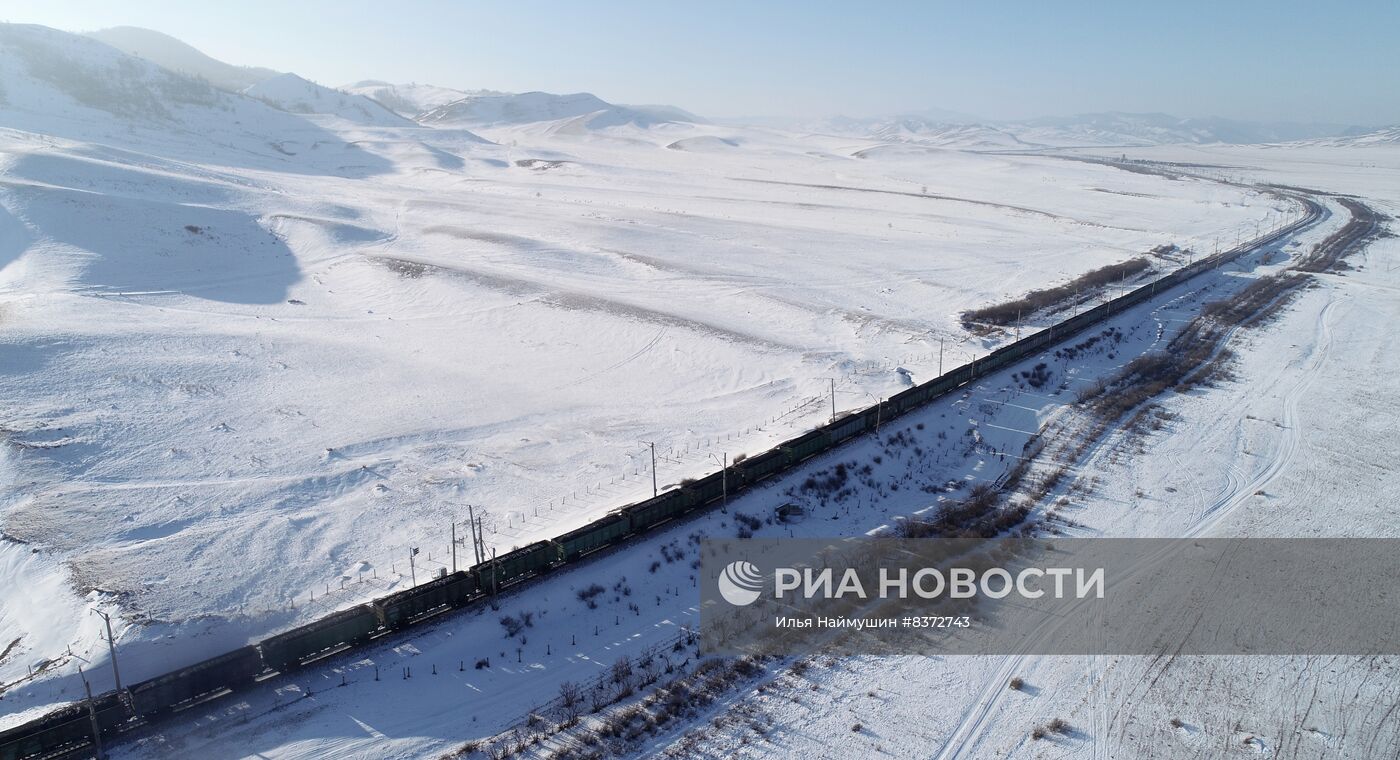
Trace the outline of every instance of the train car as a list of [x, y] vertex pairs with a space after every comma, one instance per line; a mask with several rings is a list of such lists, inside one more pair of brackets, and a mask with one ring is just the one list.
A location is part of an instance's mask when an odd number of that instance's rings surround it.
[[91, 719], [85, 705], [75, 705], [50, 714], [35, 722], [15, 727], [0, 733], [0, 760], [26, 760], [33, 758], [65, 757], [67, 752], [78, 752], [93, 745], [94, 741]]
[[952, 374], [946, 374], [925, 383], [925, 386], [927, 390], [929, 399], [935, 399], [955, 389], [960, 383], [957, 377]]
[[363, 604], [333, 614], [300, 627], [265, 639], [259, 645], [265, 663], [269, 669], [284, 672], [299, 665], [318, 654], [368, 639], [380, 626], [380, 620], [371, 604]]
[[829, 448], [830, 444], [830, 437], [824, 429], [817, 429], [783, 443], [779, 447], [787, 452], [787, 461], [789, 465], [805, 460]]
[[687, 494], [677, 488], [647, 500], [624, 508], [620, 511], [629, 518], [631, 532], [642, 531], [673, 518], [687, 510]]
[[1012, 345], [991, 354], [979, 364], [980, 377], [985, 377], [1000, 371], [1018, 362], [1025, 356], [1025, 352], [1020, 345]]
[[887, 407], [885, 413], [886, 418], [892, 417], [896, 414], [901, 414], [918, 406], [927, 398], [924, 390], [916, 386], [893, 395], [886, 401]]
[[751, 485], [762, 480], [786, 466], [786, 453], [779, 449], [774, 449], [759, 454], [736, 464], [734, 469], [740, 473], [745, 486]]
[[251, 682], [263, 669], [263, 661], [257, 649], [249, 645], [162, 676], [136, 684], [128, 689], [134, 713], [145, 716], [154, 715], [187, 707], [201, 699]]
[[565, 534], [556, 539], [563, 552], [563, 559], [570, 562], [599, 549], [610, 545], [631, 533], [629, 518], [620, 512], [613, 512], [602, 518]]
[[381, 626], [391, 630], [398, 629], [437, 612], [461, 605], [477, 591], [476, 574], [458, 571], [377, 600], [371, 604]]
[[842, 442], [863, 432], [866, 428], [865, 421], [862, 416], [856, 413], [847, 413], [823, 427], [833, 444]]
[[[693, 495], [692, 502], [688, 508], [694, 508], [713, 501], [722, 497], [726, 489], [726, 472], [716, 472], [683, 486], [686, 491]], [[728, 484], [732, 490], [733, 482]]]
[[480, 576], [480, 583], [483, 590], [494, 593], [516, 582], [549, 571], [561, 558], [561, 550], [557, 543], [549, 541], [541, 541], [522, 548], [518, 549], [477, 566], [475, 570]]

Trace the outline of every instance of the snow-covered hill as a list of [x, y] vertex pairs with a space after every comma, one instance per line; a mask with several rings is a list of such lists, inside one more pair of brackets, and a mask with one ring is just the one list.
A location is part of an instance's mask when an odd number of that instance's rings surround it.
[[448, 103], [472, 96], [506, 94], [497, 91], [487, 90], [475, 90], [469, 91], [418, 83], [395, 84], [379, 80], [363, 80], [338, 88], [345, 92], [370, 98], [401, 115], [411, 118]]
[[659, 104], [619, 104], [618, 107], [648, 116], [657, 121], [665, 121], [681, 123], [708, 124], [708, 120], [700, 116], [675, 106]]
[[118, 50], [95, 39], [35, 25], [3, 24], [0, 31], [0, 126], [48, 136], [141, 150], [165, 157], [247, 167], [276, 167], [279, 171], [363, 176], [387, 170], [388, 161], [304, 118], [243, 95], [231, 93]]
[[1337, 147], [1363, 147], [1400, 145], [1400, 125], [1396, 125], [1355, 135], [1300, 141], [1298, 146]]
[[626, 124], [645, 126], [666, 122], [688, 121], [695, 118], [680, 109], [657, 106], [629, 107], [609, 103], [589, 93], [563, 95], [541, 92], [529, 92], [516, 94], [478, 95], [469, 96], [428, 111], [417, 118], [421, 123], [435, 125], [501, 126], [581, 118], [581, 125], [593, 129]]
[[238, 92], [278, 75], [276, 71], [259, 67], [236, 66], [215, 59], [182, 41], [160, 32], [140, 27], [120, 26], [92, 32], [87, 35], [126, 53], [145, 59], [172, 71], [200, 78], [217, 87], [234, 92]]
[[0, 82], [3, 86], [5, 111], [56, 118], [84, 116], [81, 112], [99, 111], [115, 117], [144, 122], [170, 122], [179, 120], [181, 111], [207, 111], [227, 109], [235, 99], [205, 83], [173, 72], [141, 59], [120, 52], [104, 43], [39, 26], [0, 24]]
[[883, 141], [900, 142], [911, 142], [934, 146], [964, 149], [1014, 149], [1040, 146], [1024, 142], [1012, 133], [993, 127], [975, 124], [934, 124], [919, 120], [903, 119], [878, 126], [871, 130], [870, 136]]
[[295, 113], [332, 115], [341, 117], [353, 123], [368, 126], [412, 126], [413, 122], [389, 109], [380, 103], [362, 95], [347, 93], [322, 86], [287, 72], [244, 89], [244, 94], [264, 101], [278, 108]]

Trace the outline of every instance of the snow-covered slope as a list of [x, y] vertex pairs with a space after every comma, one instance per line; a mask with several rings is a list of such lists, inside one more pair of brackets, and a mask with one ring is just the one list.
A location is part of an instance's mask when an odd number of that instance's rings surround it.
[[311, 82], [288, 72], [263, 81], [244, 90], [244, 94], [264, 101], [284, 110], [296, 113], [334, 115], [354, 123], [367, 126], [409, 126], [414, 123], [377, 102], [365, 96], [338, 91]]
[[1301, 141], [1297, 144], [1301, 147], [1309, 146], [1326, 147], [1363, 147], [1400, 145], [1400, 125], [1397, 125], [1359, 134], [1344, 136]]
[[618, 107], [637, 113], [643, 114], [657, 121], [665, 121], [683, 123], [705, 124], [709, 123], [707, 119], [675, 106], [668, 105], [652, 104], [635, 105], [631, 104], [619, 104]]
[[216, 87], [236, 92], [278, 75], [276, 71], [259, 67], [236, 66], [215, 59], [178, 39], [154, 30], [128, 26], [120, 26], [92, 32], [87, 35], [126, 53], [148, 60], [169, 70], [201, 78]]
[[58, 118], [84, 116], [81, 111], [101, 111], [111, 116], [143, 122], [168, 122], [178, 120], [181, 111], [211, 111], [226, 108], [234, 99], [202, 82], [169, 71], [152, 63], [117, 51], [104, 43], [38, 26], [0, 24], [0, 75], [4, 88], [4, 107], [9, 111], [21, 111]]
[[562, 95], [540, 92], [469, 96], [423, 113], [417, 119], [424, 124], [483, 126], [517, 125], [540, 122], [582, 118], [580, 123], [590, 129], [630, 124], [641, 126], [687, 120], [689, 114], [672, 107], [649, 106], [634, 108], [611, 104], [589, 93]]
[[475, 95], [501, 95], [506, 93], [488, 90], [467, 91], [419, 83], [395, 84], [378, 80], [363, 80], [338, 88], [342, 91], [372, 99], [403, 116], [411, 118], [445, 104]]
[[900, 120], [872, 128], [870, 135], [879, 140], [899, 142], [910, 142], [941, 147], [965, 149], [1006, 149], [1040, 147], [1023, 141], [1012, 133], [984, 125], [941, 125], [912, 120]]
[[120, 51], [94, 39], [33, 25], [0, 24], [0, 126], [37, 134], [99, 144], [107, 149], [144, 151], [158, 157], [248, 168], [269, 168], [284, 172], [364, 176], [388, 170], [388, 160], [303, 117], [274, 108], [259, 100], [227, 92]]

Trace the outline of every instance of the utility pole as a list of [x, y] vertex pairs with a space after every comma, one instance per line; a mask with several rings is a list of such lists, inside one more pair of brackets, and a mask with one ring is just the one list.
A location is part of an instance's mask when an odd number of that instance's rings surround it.
[[498, 590], [495, 557], [495, 551], [494, 547], [491, 551], [491, 585], [492, 593], [495, 594]]
[[457, 571], [457, 566], [456, 551], [457, 541], [455, 537], [455, 515], [450, 525], [451, 541], [452, 571], [455, 575]]
[[120, 693], [122, 690], [115, 648], [115, 644], [111, 624], [110, 615], [96, 608], [92, 608], [91, 612], [96, 613], [104, 619], [107, 635], [116, 691]]
[[883, 400], [868, 393], [866, 395], [871, 399], [876, 401], [877, 417], [875, 431], [877, 437], [881, 426]]
[[942, 377], [943, 373], [943, 364], [944, 342], [944, 337], [940, 336], [940, 342], [938, 372], [939, 377]]
[[834, 378], [829, 378], [831, 391], [830, 392], [831, 404], [832, 410], [831, 417], [831, 421], [834, 422], [836, 418], [836, 408], [834, 384]]
[[416, 577], [415, 558], [418, 552], [418, 547], [410, 547], [410, 563], [412, 587], [416, 587]]
[[[727, 452], [723, 452], [720, 460], [722, 480], [722, 513], [727, 513]], [[714, 455], [710, 454], [711, 459], [714, 460]]]
[[472, 505], [468, 505], [469, 513], [469, 528], [471, 532], [474, 553], [475, 565], [481, 564], [482, 560], [477, 533], [477, 524]]
[[727, 452], [722, 453], [722, 472], [722, 512], [727, 513]]
[[653, 497], [655, 498], [659, 493], [657, 481], [656, 465], [655, 442], [642, 441], [649, 446], [651, 455], [651, 474], [653, 482]]
[[90, 684], [83, 673], [81, 665], [79, 665], [78, 670], [85, 687], [88, 712], [91, 723], [95, 752], [96, 760], [105, 760], [105, 753], [101, 742], [100, 727], [97, 718]]
[[478, 562], [486, 560], [486, 549], [484, 541], [484, 527], [483, 525], [484, 515], [476, 518], [475, 532], [478, 552]]

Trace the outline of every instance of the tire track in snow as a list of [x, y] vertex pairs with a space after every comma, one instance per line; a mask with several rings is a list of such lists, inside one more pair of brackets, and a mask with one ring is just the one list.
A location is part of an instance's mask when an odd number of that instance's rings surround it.
[[554, 390], [560, 390], [564, 388], [588, 382], [607, 373], [626, 365], [652, 350], [662, 339], [668, 330], [667, 326], [662, 326], [650, 340], [638, 350], [626, 357], [608, 366], [556, 387]]
[[[1331, 319], [1337, 305], [1342, 302], [1333, 291], [1329, 291], [1331, 298], [1320, 312], [1316, 322], [1317, 338], [1300, 371], [1299, 380], [1285, 393], [1281, 421], [1283, 435], [1263, 473], [1247, 481], [1232, 465], [1226, 471], [1227, 486], [1210, 504], [1205, 506], [1197, 520], [1182, 535], [1186, 538], [1200, 536], [1218, 524], [1252, 494], [1275, 480], [1288, 466], [1296, 453], [1301, 436], [1297, 413], [1300, 400], [1316, 379], [1319, 370], [1330, 356], [1332, 348]], [[993, 676], [985, 682], [975, 698], [973, 706], [966, 710], [936, 758], [940, 760], [952, 760], [963, 757], [974, 757], [985, 727], [1004, 696], [1007, 682], [1023, 666], [1029, 655], [1022, 653], [1005, 656]], [[1223, 350], [1234, 338], [1240, 328], [1236, 326], [1227, 334], [1213, 356]], [[1092, 741], [1096, 758], [1108, 750], [1101, 742]], [[1097, 725], [1098, 717], [1096, 713], [1092, 718]]]
[[1333, 345], [1330, 321], [1338, 304], [1346, 300], [1338, 298], [1335, 291], [1330, 291], [1329, 301], [1319, 313], [1316, 324], [1317, 339], [1301, 370], [1299, 380], [1284, 394], [1280, 425], [1283, 433], [1262, 473], [1247, 481], [1233, 472], [1226, 474], [1232, 483], [1187, 531], [1184, 537], [1197, 537], [1218, 524], [1251, 495], [1273, 482], [1291, 463], [1301, 442], [1301, 425], [1298, 419], [1299, 401], [1317, 379], [1318, 371], [1330, 357]]

